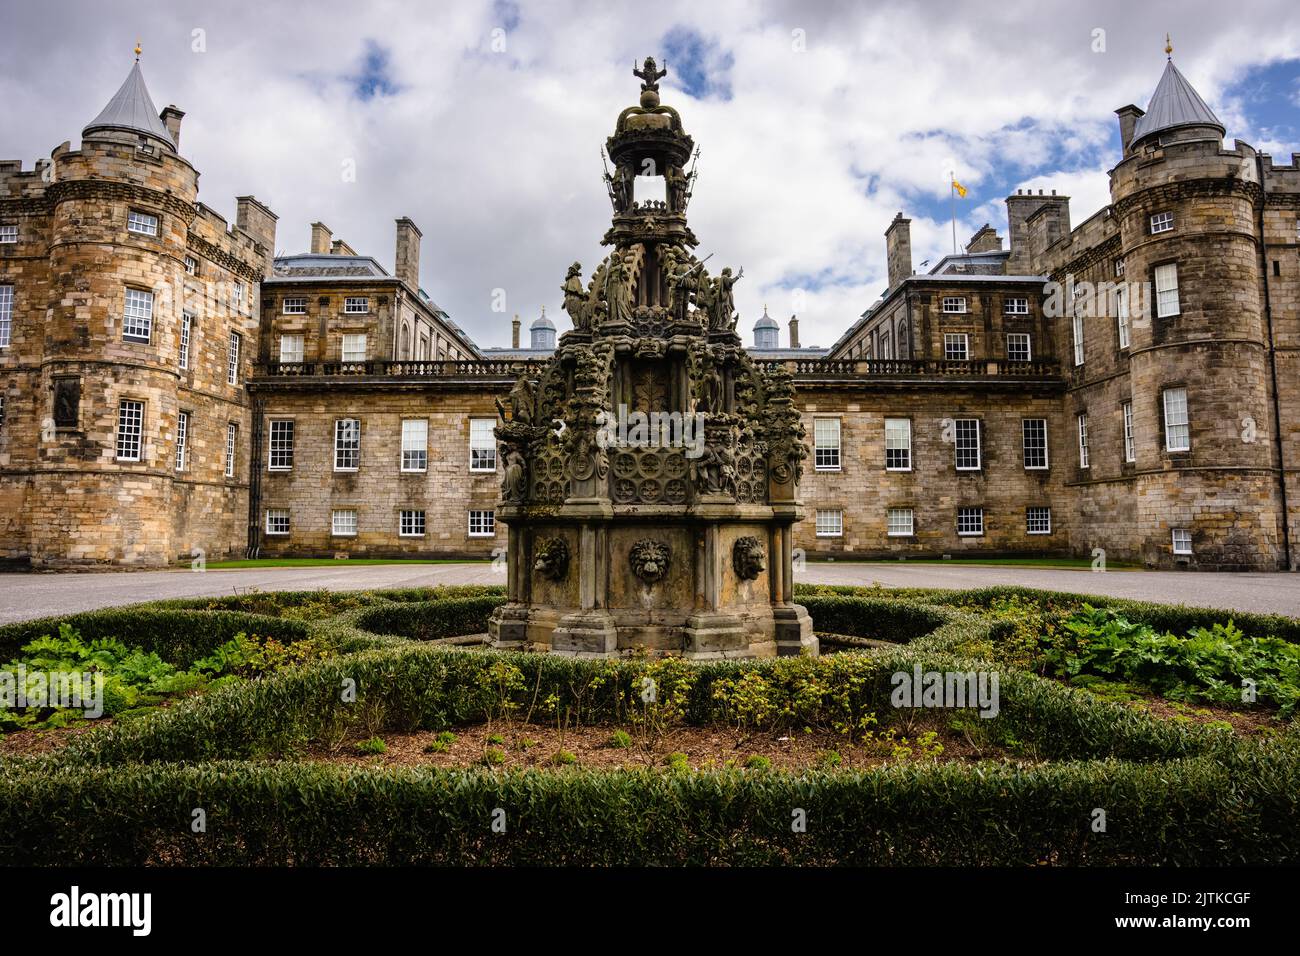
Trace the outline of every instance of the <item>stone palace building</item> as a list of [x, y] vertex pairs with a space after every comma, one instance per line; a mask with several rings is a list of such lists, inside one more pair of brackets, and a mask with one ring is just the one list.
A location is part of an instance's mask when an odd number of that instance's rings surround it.
[[[1111, 203], [1073, 227], [1067, 197], [1019, 191], [1007, 198], [1006, 240], [988, 226], [924, 273], [914, 271], [907, 219], [900, 214], [885, 230], [889, 287], [829, 349], [801, 349], [792, 317], [787, 348], [767, 312], [754, 324], [753, 359], [792, 371], [810, 448], [801, 490], [808, 517], [794, 527], [794, 545], [810, 558], [1066, 553], [1161, 567], [1267, 570], [1296, 566], [1300, 412], [1300, 165], [1279, 166], [1241, 140], [1225, 149], [1225, 126], [1169, 60], [1147, 107], [1117, 109], [1122, 150], [1110, 172]], [[181, 110], [154, 108], [137, 61], [121, 89], [83, 131], [79, 148], [65, 142], [27, 171], [18, 160], [0, 164], [0, 558], [41, 567], [96, 565], [152, 566], [244, 555], [489, 557], [506, 542], [495, 519], [502, 470], [493, 433], [499, 396], [556, 347], [556, 326], [542, 313], [523, 348], [516, 316], [511, 349], [478, 347], [420, 287], [420, 228], [398, 219], [392, 270], [313, 223], [309, 253], [276, 257], [277, 216], [252, 196], [238, 197], [234, 224], [198, 200], [198, 173], [181, 152]]]

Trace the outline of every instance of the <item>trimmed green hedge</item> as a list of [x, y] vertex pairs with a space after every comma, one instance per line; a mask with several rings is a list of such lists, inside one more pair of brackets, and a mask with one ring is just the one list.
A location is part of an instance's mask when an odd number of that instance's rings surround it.
[[9, 624], [0, 626], [0, 663], [18, 657], [22, 647], [41, 636], [58, 634], [59, 623], [66, 623], [78, 631], [83, 639], [116, 638], [129, 646], [156, 652], [163, 660], [183, 669], [240, 633], [272, 638], [288, 643], [308, 637], [309, 628], [302, 622], [233, 611], [188, 611], [136, 606], [107, 609]]
[[491, 611], [506, 602], [504, 596], [478, 596], [431, 601], [427, 600], [385, 604], [367, 609], [355, 617], [356, 626], [364, 630], [385, 635], [394, 635], [425, 641], [486, 632]]
[[[695, 865], [1204, 865], [1293, 863], [1300, 859], [1300, 828], [1295, 827], [1300, 780], [1295, 750], [1275, 745], [1219, 757], [1153, 765], [1106, 761], [1040, 767], [911, 765], [862, 773], [678, 772], [529, 772], [378, 770], [299, 764], [140, 765], [89, 770], [0, 766], [0, 862], [95, 865]], [[206, 812], [206, 833], [190, 830], [195, 808]], [[1106, 812], [1106, 832], [1092, 832], [1096, 809]], [[793, 832], [797, 810], [806, 813], [806, 832]], [[493, 832], [494, 815], [505, 822], [505, 833]]]

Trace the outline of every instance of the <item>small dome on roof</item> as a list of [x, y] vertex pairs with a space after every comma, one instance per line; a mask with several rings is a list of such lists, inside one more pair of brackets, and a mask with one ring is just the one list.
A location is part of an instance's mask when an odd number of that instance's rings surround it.
[[541, 314], [538, 318], [534, 320], [529, 329], [546, 329], [553, 330], [556, 328], [553, 322], [545, 315], [545, 306], [543, 306]]
[[774, 319], [769, 316], [765, 304], [763, 314], [756, 322], [754, 326], [754, 330], [765, 329], [775, 329], [779, 330], [779, 325]]

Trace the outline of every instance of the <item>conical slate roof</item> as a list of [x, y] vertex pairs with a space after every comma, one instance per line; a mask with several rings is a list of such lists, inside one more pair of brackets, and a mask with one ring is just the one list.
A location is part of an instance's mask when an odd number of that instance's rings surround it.
[[83, 131], [83, 136], [102, 130], [123, 130], [156, 137], [175, 152], [175, 145], [170, 133], [160, 117], [147, 90], [138, 59], [134, 64], [130, 73], [121, 87], [101, 112]]
[[1133, 135], [1134, 141], [1155, 133], [1178, 127], [1191, 126], [1210, 126], [1218, 128], [1221, 133], [1226, 130], [1212, 111], [1192, 86], [1169, 59], [1164, 72], [1149, 103], [1145, 114], [1137, 120]]

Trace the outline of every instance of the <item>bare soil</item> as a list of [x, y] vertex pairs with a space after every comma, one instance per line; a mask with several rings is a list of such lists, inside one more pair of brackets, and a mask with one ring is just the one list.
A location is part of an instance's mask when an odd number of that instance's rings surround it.
[[911, 748], [911, 756], [896, 750], [893, 741], [853, 742], [846, 736], [830, 732], [740, 733], [720, 727], [679, 727], [657, 739], [646, 739], [624, 729], [631, 739], [627, 747], [614, 743], [615, 726], [572, 727], [562, 733], [554, 726], [515, 722], [464, 726], [453, 731], [456, 739], [440, 744], [438, 732], [380, 733], [386, 751], [378, 755], [360, 751], [359, 739], [349, 739], [334, 749], [319, 747], [310, 752], [307, 759], [348, 765], [459, 768], [488, 765], [509, 768], [554, 768], [572, 764], [591, 769], [629, 769], [670, 766], [670, 755], [683, 754], [686, 766], [695, 769], [745, 768], [753, 758], [765, 758], [774, 769], [795, 770], [814, 768], [858, 769], [909, 761], [965, 762], [983, 759], [1012, 758], [1012, 754], [994, 747], [972, 745], [963, 735], [934, 725], [942, 751], [932, 745], [925, 754], [911, 735], [903, 745], [901, 732], [896, 735], [897, 744]]

